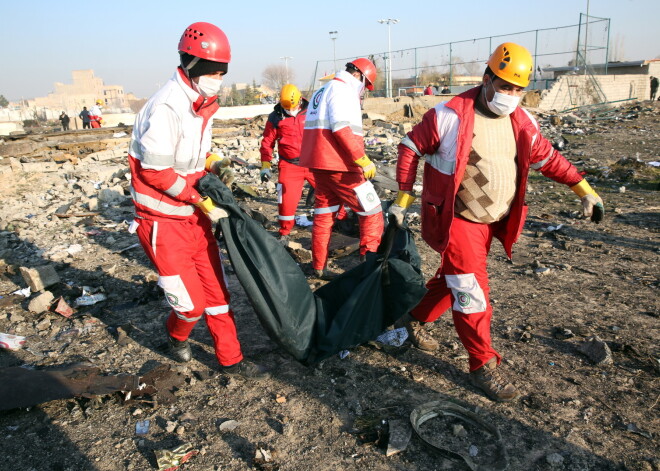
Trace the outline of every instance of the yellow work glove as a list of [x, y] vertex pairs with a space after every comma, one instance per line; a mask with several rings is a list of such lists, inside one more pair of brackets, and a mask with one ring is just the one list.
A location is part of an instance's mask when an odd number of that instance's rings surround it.
[[261, 182], [266, 182], [270, 180], [271, 174], [271, 170], [270, 170], [272, 165], [271, 162], [269, 162], [263, 161], [260, 173], [260, 176]]
[[577, 184], [569, 188], [582, 199], [583, 213], [584, 217], [590, 217], [593, 222], [597, 223], [601, 222], [604, 216], [604, 206], [602, 200], [585, 179], [584, 179]]
[[374, 163], [365, 155], [355, 161], [355, 163], [361, 167], [364, 175], [366, 179], [370, 180], [376, 176], [376, 167]]
[[228, 217], [228, 213], [223, 209], [215, 204], [212, 199], [208, 197], [205, 197], [197, 203], [195, 205], [202, 210], [203, 213], [208, 216], [211, 221], [215, 223], [221, 218]]
[[214, 174], [219, 175], [222, 169], [228, 167], [231, 163], [230, 159], [220, 155], [213, 153], [206, 158], [205, 167], [206, 171]]
[[410, 192], [402, 191], [398, 191], [397, 197], [393, 204], [389, 207], [388, 213], [394, 217], [395, 223], [397, 227], [402, 228], [406, 227], [405, 220], [407, 211], [414, 201], [415, 197]]

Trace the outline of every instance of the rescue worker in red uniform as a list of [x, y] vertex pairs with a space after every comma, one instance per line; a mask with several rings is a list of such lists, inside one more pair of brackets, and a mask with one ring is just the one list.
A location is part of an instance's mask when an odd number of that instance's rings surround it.
[[346, 69], [337, 73], [333, 79], [313, 94], [307, 113], [300, 157], [300, 166], [311, 168], [316, 184], [316, 196], [312, 234], [312, 266], [315, 276], [323, 278], [328, 256], [328, 248], [333, 224], [341, 205], [347, 206], [358, 214], [360, 231], [360, 256], [363, 261], [367, 251], [375, 252], [380, 242], [384, 224], [380, 201], [370, 180], [376, 175], [376, 167], [365, 154], [362, 125], [362, 115], [360, 103], [365, 89], [373, 90], [373, 84], [376, 79], [376, 69], [373, 63], [365, 58], [359, 58], [346, 64]]
[[132, 176], [131, 191], [136, 211], [136, 217], [132, 227], [145, 251], [159, 273], [158, 284], [164, 291], [172, 310], [166, 322], [170, 354], [179, 361], [186, 362], [193, 359], [188, 338], [197, 321], [204, 317], [212, 338], [216, 355], [224, 373], [258, 379], [267, 376], [261, 368], [243, 358], [217, 244], [212, 231], [212, 222], [227, 214], [209, 199], [202, 199], [195, 186], [207, 171], [218, 172], [220, 157], [210, 153], [212, 117], [218, 108], [217, 97], [231, 57], [230, 46], [225, 33], [213, 24], [198, 22], [187, 27], [179, 41], [180, 64], [172, 78], [146, 103], [136, 117], [128, 157]]
[[102, 108], [105, 102], [101, 99], [98, 99], [89, 111], [89, 116], [91, 128], [100, 128], [103, 123], [102, 112]]
[[518, 104], [533, 70], [532, 56], [525, 48], [513, 43], [504, 43], [496, 48], [489, 59], [482, 84], [430, 109], [398, 146], [397, 179], [400, 191], [390, 210], [400, 225], [404, 224], [406, 211], [414, 200], [412, 190], [420, 157], [425, 156], [423, 183], [421, 199], [422, 238], [441, 255], [441, 266], [427, 285], [429, 291], [412, 312], [407, 326], [413, 345], [430, 352], [438, 348], [438, 343], [422, 325], [435, 320], [451, 307], [456, 331], [468, 353], [471, 383], [496, 401], [511, 401], [520, 396], [517, 388], [506, 379], [498, 367], [502, 357], [492, 346], [490, 328], [492, 313], [486, 267], [487, 257], [493, 237], [501, 241], [508, 256], [523, 227], [527, 212], [525, 194], [529, 169], [536, 170], [555, 181], [569, 186], [581, 199], [584, 215], [599, 223], [604, 213], [602, 200], [578, 172], [540, 133], [538, 122]]
[[280, 95], [280, 101], [269, 115], [260, 148], [262, 166], [260, 174], [262, 181], [270, 179], [273, 153], [276, 143], [278, 148], [279, 160], [278, 203], [279, 237], [283, 244], [288, 243], [288, 237], [295, 223], [295, 214], [302, 192], [305, 180], [315, 189], [314, 177], [310, 169], [298, 165], [308, 103], [302, 96], [298, 88], [292, 84], [287, 84], [282, 87]]

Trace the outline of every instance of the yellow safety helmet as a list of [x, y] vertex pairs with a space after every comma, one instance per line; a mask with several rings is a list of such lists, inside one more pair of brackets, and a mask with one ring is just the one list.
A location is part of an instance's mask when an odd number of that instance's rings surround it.
[[105, 104], [103, 100], [101, 99], [97, 99], [96, 101], [96, 105], [103, 105]]
[[529, 51], [524, 47], [514, 43], [508, 42], [500, 45], [493, 51], [487, 63], [489, 67], [496, 76], [506, 81], [523, 88], [528, 86], [533, 72], [533, 60]]
[[302, 96], [300, 91], [295, 85], [291, 84], [287, 84], [282, 87], [280, 97], [280, 103], [282, 107], [286, 110], [294, 110], [300, 105]]

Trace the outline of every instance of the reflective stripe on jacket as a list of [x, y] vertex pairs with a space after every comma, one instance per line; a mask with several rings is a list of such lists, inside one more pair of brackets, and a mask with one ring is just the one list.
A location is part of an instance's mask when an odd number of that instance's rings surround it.
[[138, 217], [157, 220], [183, 219], [191, 216], [195, 210], [194, 204], [201, 199], [194, 185], [205, 173], [205, 159], [211, 147], [211, 118], [219, 107], [215, 97], [204, 98], [191, 88], [190, 82], [181, 69], [177, 69], [175, 75], [155, 94], [146, 103], [136, 117], [129, 152], [129, 163], [132, 175], [131, 192]]
[[338, 72], [336, 77], [318, 90], [313, 95], [308, 108], [300, 156], [300, 165], [309, 168], [338, 171], [362, 172], [360, 168], [354, 161], [365, 155], [362, 124], [362, 114], [360, 106], [359, 94], [362, 84], [347, 71]]
[[[425, 156], [423, 187], [421, 198], [422, 236], [431, 248], [441, 253], [446, 249], [449, 239], [449, 229], [454, 216], [455, 197], [463, 177], [471, 149], [474, 124], [474, 105], [483, 87], [478, 86], [459, 95], [448, 102], [439, 104], [425, 113], [421, 122], [412, 129], [398, 146], [397, 180], [402, 191], [411, 191], [415, 180], [419, 157]], [[516, 194], [508, 216], [498, 223], [494, 234], [502, 243], [508, 256], [511, 257], [512, 247], [522, 231], [528, 209], [524, 201], [529, 169], [537, 170], [554, 181], [571, 186], [583, 180], [576, 168], [561, 155], [541, 134], [536, 120], [525, 110], [519, 107], [510, 115], [516, 142], [517, 184]]]

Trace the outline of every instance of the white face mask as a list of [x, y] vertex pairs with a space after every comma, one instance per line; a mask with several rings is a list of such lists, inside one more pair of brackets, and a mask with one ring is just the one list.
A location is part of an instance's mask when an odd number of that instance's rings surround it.
[[[490, 101], [486, 101], [488, 108], [494, 113], [499, 116], [507, 116], [514, 112], [520, 101], [520, 97], [505, 94], [495, 91], [493, 99]], [[494, 88], [491, 80], [489, 85]]]
[[294, 109], [296, 110], [285, 110], [287, 114], [294, 117], [299, 113], [300, 109], [298, 108]]
[[215, 96], [220, 93], [223, 80], [219, 79], [212, 78], [208, 76], [203, 75], [199, 77], [199, 80], [196, 85], [201, 95], [205, 97]]

